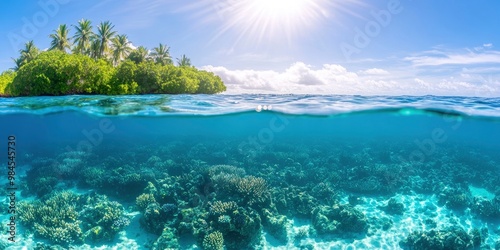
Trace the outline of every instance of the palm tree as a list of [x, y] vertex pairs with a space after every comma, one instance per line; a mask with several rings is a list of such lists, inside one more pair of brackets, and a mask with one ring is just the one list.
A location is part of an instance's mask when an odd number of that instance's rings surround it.
[[34, 44], [33, 40], [29, 41], [30, 42], [25, 43], [25, 47], [26, 48], [19, 50], [20, 54], [20, 57], [16, 59], [12, 58], [16, 65], [13, 69], [17, 71], [21, 66], [27, 63], [28, 63], [34, 59], [38, 56], [40, 52], [38, 48]]
[[67, 51], [65, 50], [70, 48], [70, 41], [68, 37], [68, 34], [69, 30], [66, 25], [67, 24], [63, 24], [59, 26], [57, 30], [54, 30], [55, 34], [51, 34], [49, 37], [52, 39], [51, 44], [50, 50], [52, 50], [56, 49], [65, 52]]
[[109, 49], [109, 43], [114, 35], [116, 34], [116, 31], [113, 31], [114, 25], [113, 25], [108, 21], [104, 22], [101, 22], [99, 26], [98, 27], [98, 32], [97, 36], [99, 40], [100, 45], [99, 54], [99, 58], [104, 58], [105, 54]]
[[169, 53], [169, 47], [165, 45], [160, 43], [158, 47], [153, 48], [152, 57], [154, 58], [155, 62], [156, 63], [164, 65], [170, 64], [174, 63], [172, 61], [172, 59]]
[[183, 54], [181, 58], [177, 58], [177, 63], [179, 67], [190, 67], [191, 65], [191, 60], [184, 55]]
[[78, 22], [78, 25], [72, 25], [75, 27], [76, 31], [74, 36], [73, 37], [74, 42], [76, 43], [75, 52], [81, 54], [88, 54], [90, 49], [91, 41], [95, 38], [95, 34], [92, 30], [91, 20], [83, 19]]
[[149, 53], [146, 47], [141, 46], [131, 52], [128, 57], [128, 59], [129, 59], [137, 64], [145, 61], [148, 60], [148, 55]]
[[24, 63], [24, 61], [22, 57], [18, 57], [20, 58], [15, 59], [17, 58], [11, 58], [14, 62], [16, 65], [12, 68], [11, 69], [15, 70], [13, 71], [18, 71], [22, 66]]
[[89, 56], [94, 59], [96, 59], [96, 60], [100, 58], [100, 49], [101, 45], [100, 44], [100, 40], [96, 39], [93, 39], [91, 42], [89, 50]]
[[117, 35], [112, 39], [113, 49], [113, 61], [116, 66], [121, 60], [122, 60], [127, 57], [132, 50], [132, 49], [126, 35]]
[[40, 52], [38, 48], [35, 45], [33, 39], [25, 44], [25, 48], [21, 50], [20, 49], [21, 59], [22, 57], [25, 61], [26, 59], [26, 63], [34, 59]]

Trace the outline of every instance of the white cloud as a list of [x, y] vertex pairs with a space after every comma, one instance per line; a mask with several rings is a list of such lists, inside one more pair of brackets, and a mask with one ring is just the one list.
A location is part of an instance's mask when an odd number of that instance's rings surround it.
[[320, 69], [314, 69], [310, 66], [302, 62], [296, 62], [283, 72], [271, 71], [241, 70], [230, 70], [224, 67], [205, 66], [203, 69], [214, 72], [222, 78], [228, 87], [228, 93], [303, 93], [334, 94], [355, 94], [359, 89], [358, 85], [359, 77], [356, 73], [350, 72], [345, 68], [339, 65], [326, 64]]
[[361, 74], [370, 75], [387, 75], [390, 73], [387, 71], [382, 69], [376, 68], [372, 68], [367, 70], [361, 71], [360, 72]]
[[201, 69], [213, 72], [221, 77], [226, 84], [228, 94], [251, 93], [296, 94], [337, 94], [360, 95], [451, 95], [474, 96], [500, 96], [500, 78], [496, 76], [485, 78], [477, 74], [470, 74], [463, 72], [459, 72], [455, 75], [445, 76], [423, 75], [419, 72], [419, 77], [410, 69], [391, 70], [391, 74], [385, 69], [373, 68], [358, 71], [359, 74], [350, 71], [341, 65], [335, 64], [326, 64], [317, 69], [302, 62], [296, 62], [287, 69], [281, 72], [270, 70], [231, 70], [224, 67], [206, 66]]
[[137, 46], [136, 46], [132, 43], [130, 43], [129, 46], [131, 49], [135, 50], [139, 47]]
[[477, 52], [467, 51], [465, 52], [453, 52], [438, 54], [424, 54], [410, 57], [406, 57], [405, 60], [411, 62], [415, 66], [419, 67], [424, 66], [456, 65], [488, 64], [500, 64], [500, 51], [491, 51]]

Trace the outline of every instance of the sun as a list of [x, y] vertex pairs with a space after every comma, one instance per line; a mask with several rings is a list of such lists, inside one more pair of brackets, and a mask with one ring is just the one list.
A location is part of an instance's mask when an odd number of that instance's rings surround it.
[[248, 11], [260, 13], [268, 18], [292, 18], [295, 16], [299, 15], [304, 8], [308, 8], [307, 4], [314, 3], [310, 0], [254, 0], [249, 3], [252, 9]]
[[278, 38], [285, 38], [289, 41], [300, 32], [315, 25], [319, 19], [327, 17], [326, 6], [326, 0], [241, 0], [237, 1], [233, 1], [232, 9], [226, 11], [228, 18], [223, 30], [238, 28], [241, 30], [240, 38], [244, 37], [259, 41], [271, 39], [275, 40]]
[[195, 16], [198, 18], [204, 16], [207, 22], [220, 24], [213, 37], [212, 42], [228, 33], [237, 34], [234, 43], [238, 43], [242, 41], [253, 43], [254, 42], [271, 42], [275, 43], [282, 42], [291, 42], [298, 36], [302, 36], [317, 25], [321, 20], [327, 20], [329, 16], [328, 9], [328, 5], [332, 5], [333, 0], [216, 0], [201, 0], [197, 3], [189, 6], [184, 10], [194, 11], [192, 10], [197, 9]]

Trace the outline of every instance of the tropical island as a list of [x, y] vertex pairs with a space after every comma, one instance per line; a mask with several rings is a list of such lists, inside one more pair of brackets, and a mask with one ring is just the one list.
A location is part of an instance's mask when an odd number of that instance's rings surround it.
[[42, 51], [36, 47], [33, 41], [28, 41], [20, 51], [20, 58], [13, 59], [16, 65], [13, 69], [5, 71], [0, 74], [0, 96], [32, 96], [89, 95], [179, 94], [213, 94], [225, 91], [226, 87], [220, 78], [212, 73], [198, 69], [191, 65], [190, 59], [184, 55], [176, 60], [177, 66], [170, 55], [169, 47], [161, 43], [156, 47], [150, 50], [142, 46], [135, 48], [128, 39], [127, 35], [118, 35], [112, 23], [108, 21], [99, 23], [96, 33], [90, 20], [82, 19], [74, 27], [75, 31], [73, 37], [69, 36], [70, 28], [65, 24], [60, 25], [50, 36], [52, 44], [48, 50]]

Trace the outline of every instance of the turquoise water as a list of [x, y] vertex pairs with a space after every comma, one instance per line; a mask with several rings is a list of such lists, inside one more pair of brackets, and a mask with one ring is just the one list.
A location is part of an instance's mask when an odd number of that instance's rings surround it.
[[[16, 243], [9, 242], [7, 233], [2, 238], [6, 247], [33, 247], [36, 243], [80, 248], [159, 249], [470, 249], [481, 247], [500, 248], [500, 99], [449, 97], [395, 97], [258, 95], [197, 96], [73, 97], [52, 97], [0, 99], [0, 139], [7, 145], [8, 135], [16, 136], [17, 163], [16, 174], [18, 210]], [[2, 225], [9, 222], [8, 212], [4, 212]], [[8, 158], [0, 163], [6, 167]]]

